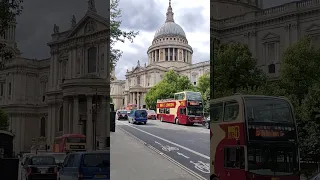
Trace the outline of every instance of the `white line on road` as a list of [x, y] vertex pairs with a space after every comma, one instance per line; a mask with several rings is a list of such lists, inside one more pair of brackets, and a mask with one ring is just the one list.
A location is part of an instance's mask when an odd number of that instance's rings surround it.
[[189, 159], [189, 157], [179, 152], [177, 152], [177, 154], [186, 158]]
[[117, 122], [124, 125], [126, 125], [135, 129], [142, 132], [154, 137], [166, 142], [170, 143], [176, 146], [186, 150], [197, 155], [209, 160], [210, 160], [210, 157], [198, 152], [183, 146], [168, 140], [163, 138], [150, 133], [135, 127], [131, 125], [126, 124], [122, 122]]

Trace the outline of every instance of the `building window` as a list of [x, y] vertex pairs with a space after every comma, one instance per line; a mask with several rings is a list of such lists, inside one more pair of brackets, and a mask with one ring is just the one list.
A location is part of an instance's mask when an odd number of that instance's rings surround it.
[[101, 70], [104, 70], [104, 54], [102, 54], [101, 57]]
[[58, 127], [59, 131], [61, 131], [63, 130], [63, 106], [61, 106], [59, 112], [59, 129]]
[[268, 43], [267, 46], [268, 52], [267, 50], [268, 54], [267, 52], [268, 62], [269, 62], [277, 60], [275, 58], [275, 43]]
[[45, 118], [43, 117], [41, 118], [40, 127], [40, 137], [45, 137], [46, 135], [46, 125]]
[[268, 73], [272, 74], [275, 73], [275, 64], [271, 63], [273, 64], [269, 64], [268, 67]]
[[4, 94], [4, 83], [1, 83], [1, 85], [0, 89], [1, 87], [0, 91], [0, 95], [3, 96]]
[[168, 61], [168, 48], [165, 48], [165, 57], [166, 55], [165, 60]]
[[174, 50], [175, 54], [174, 52], [174, 60], [177, 61], [177, 59], [178, 49], [176, 47]]
[[139, 75], [137, 78], [137, 85], [140, 85], [141, 81], [141, 77]]
[[12, 91], [11, 83], [9, 83], [8, 92], [9, 90], [9, 96], [11, 96], [11, 92], [12, 94], [11, 90]]
[[96, 47], [92, 47], [88, 49], [88, 73], [92, 73], [96, 72], [96, 68], [97, 54], [97, 49]]

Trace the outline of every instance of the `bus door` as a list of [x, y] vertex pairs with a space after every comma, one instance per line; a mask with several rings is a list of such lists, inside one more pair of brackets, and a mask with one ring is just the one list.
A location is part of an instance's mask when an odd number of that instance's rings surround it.
[[178, 109], [177, 116], [179, 120], [179, 123], [184, 124], [187, 122], [186, 109], [185, 107], [179, 107]]
[[244, 180], [246, 176], [245, 169], [245, 151], [243, 146], [224, 146], [223, 151], [222, 149], [223, 153], [224, 168], [223, 172], [220, 172], [220, 179], [227, 180], [236, 180], [234, 179]]

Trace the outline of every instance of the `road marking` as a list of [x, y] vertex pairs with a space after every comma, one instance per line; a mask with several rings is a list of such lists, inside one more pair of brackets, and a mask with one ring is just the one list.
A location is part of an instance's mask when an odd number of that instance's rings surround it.
[[198, 170], [204, 173], [209, 174], [210, 172], [210, 170], [209, 163], [205, 163], [201, 161], [196, 162], [196, 163], [192, 161], [189, 162], [195, 165], [194, 167]]
[[162, 152], [155, 148], [149, 144], [146, 143], [129, 132], [120, 127], [118, 127], [118, 128], [131, 137], [141, 143], [145, 145], [149, 148], [155, 152], [159, 154], [168, 160], [172, 163], [176, 165], [191, 175], [195, 177], [200, 180], [206, 180], [208, 179], [200, 175], [194, 171], [188, 168], [172, 158], [168, 156]]
[[186, 158], [189, 159], [189, 157], [179, 152], [177, 152], [177, 154]]
[[155, 143], [161, 146], [162, 146], [162, 144], [156, 141], [155, 142]]
[[133, 126], [131, 126], [122, 122], [118, 122], [121, 124], [125, 125], [130, 126], [130, 127], [142, 132], [154, 137], [166, 142], [170, 143], [176, 146], [186, 150], [199, 156], [204, 158], [208, 160], [210, 160], [210, 157], [196, 151], [192, 150], [188, 148], [173, 142], [163, 138], [150, 133], [140, 129]]

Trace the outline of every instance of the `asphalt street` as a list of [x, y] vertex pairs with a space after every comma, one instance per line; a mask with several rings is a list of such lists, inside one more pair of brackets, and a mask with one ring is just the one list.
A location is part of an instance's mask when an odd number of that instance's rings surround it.
[[158, 152], [165, 154], [168, 158], [173, 160], [184, 167], [203, 179], [209, 179], [210, 173], [210, 133], [208, 129], [206, 129], [200, 125], [190, 126], [178, 125], [169, 123], [161, 122], [157, 120], [149, 120], [146, 125], [141, 125], [131, 124], [126, 121], [117, 121], [117, 127], [118, 127], [134, 136], [138, 139], [158, 150]]

